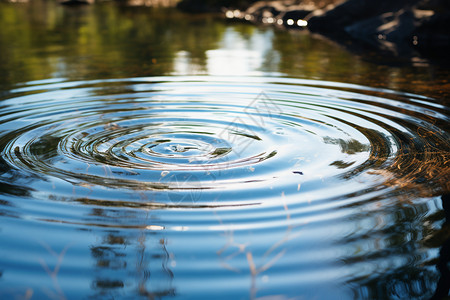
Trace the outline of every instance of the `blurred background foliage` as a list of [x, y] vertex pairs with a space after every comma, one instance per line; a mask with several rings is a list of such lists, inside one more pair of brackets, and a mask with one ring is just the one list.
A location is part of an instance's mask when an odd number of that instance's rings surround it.
[[[0, 2], [0, 86], [51, 78], [66, 78], [70, 80], [97, 79], [180, 74], [207, 74], [246, 75], [233, 66], [241, 67], [250, 72], [256, 71], [260, 74], [288, 74], [286, 76], [324, 80], [351, 82], [371, 86], [387, 87], [398, 90], [406, 90], [432, 96], [445, 97], [448, 90], [447, 69], [441, 65], [431, 65], [420, 59], [406, 63], [363, 49], [357, 54], [350, 52], [344, 47], [303, 30], [281, 30], [274, 27], [227, 20], [216, 14], [187, 14], [173, 8], [161, 7], [134, 6], [121, 2], [99, 2], [93, 5], [73, 6], [63, 6], [52, 0], [35, 0], [28, 3], [12, 3]], [[185, 67], [182, 71], [180, 65]]]
[[164, 74], [172, 72], [173, 62], [176, 52], [182, 49], [202, 59], [206, 50], [214, 48], [225, 30], [225, 24], [214, 20], [214, 16], [199, 16], [183, 14], [174, 9], [122, 6], [116, 3], [112, 4], [72, 7], [56, 5], [55, 2], [41, 1], [33, 1], [25, 5], [0, 3], [0, 67], [0, 78], [3, 83], [22, 82], [52, 77], [89, 78], [107, 78], [129, 76], [141, 76], [157, 74]]

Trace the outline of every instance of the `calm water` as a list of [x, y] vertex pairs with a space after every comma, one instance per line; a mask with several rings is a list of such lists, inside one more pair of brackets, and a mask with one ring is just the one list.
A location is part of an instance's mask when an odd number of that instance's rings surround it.
[[35, 1], [30, 4], [0, 4], [0, 299], [260, 299], [426, 299], [432, 296], [441, 275], [436, 266], [440, 258], [440, 248], [450, 241], [440, 196], [448, 191], [449, 159], [449, 69], [442, 63], [435, 65], [419, 58], [409, 65], [397, 59], [383, 58], [390, 64], [378, 64], [381, 58], [375, 55], [360, 57], [330, 42], [301, 31], [283, 31], [247, 24], [229, 23], [217, 17], [184, 15], [169, 9], [121, 7], [108, 2], [81, 8], [61, 7], [52, 2]]

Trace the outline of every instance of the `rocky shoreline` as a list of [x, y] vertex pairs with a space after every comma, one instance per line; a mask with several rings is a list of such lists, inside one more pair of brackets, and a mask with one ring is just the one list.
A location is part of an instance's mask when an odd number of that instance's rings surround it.
[[236, 19], [288, 28], [307, 29], [341, 43], [355, 41], [363, 45], [397, 57], [410, 58], [421, 56], [448, 60], [450, 49], [450, 0], [348, 0], [344, 1], [322, 0], [316, 1], [258, 1], [251, 4], [245, 9], [229, 8], [223, 10], [227, 18]]

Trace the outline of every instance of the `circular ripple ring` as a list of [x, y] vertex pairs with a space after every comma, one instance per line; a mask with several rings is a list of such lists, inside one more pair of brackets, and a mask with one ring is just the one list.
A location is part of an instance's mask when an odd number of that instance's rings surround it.
[[[221, 194], [220, 204], [237, 200], [226, 196], [240, 190], [265, 189], [269, 195], [305, 193], [314, 198], [365, 191], [394, 184], [427, 181], [440, 186], [447, 176], [448, 147], [449, 135], [438, 126], [448, 122], [447, 108], [434, 104], [433, 100], [421, 96], [357, 86], [306, 80], [263, 78], [159, 77], [27, 85], [17, 88], [4, 98], [0, 126], [4, 160], [13, 168], [48, 181], [56, 178], [81, 186], [95, 185], [110, 189], [146, 192], [153, 191], [191, 193], [196, 190], [206, 191], [211, 195]], [[198, 197], [199, 202], [210, 205], [211, 197]], [[165, 202], [163, 198], [156, 196], [157, 201]]]

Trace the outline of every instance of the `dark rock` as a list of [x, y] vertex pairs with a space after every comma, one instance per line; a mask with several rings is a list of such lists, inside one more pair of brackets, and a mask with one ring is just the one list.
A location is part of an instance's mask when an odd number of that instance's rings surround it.
[[271, 1], [259, 1], [253, 5], [248, 8], [245, 12], [246, 15], [251, 15], [253, 20], [261, 22], [264, 18], [274, 18], [278, 16], [282, 11], [286, 10], [286, 8], [282, 3]]
[[448, 58], [448, 54], [450, 51], [450, 8], [447, 12], [437, 13], [425, 20], [418, 26], [414, 30], [412, 34], [414, 38], [414, 46], [421, 52], [428, 56], [434, 56]]
[[387, 51], [397, 56], [416, 56], [416, 50], [430, 54], [436, 50], [442, 54], [450, 48], [450, 1], [446, 0], [381, 0], [377, 1], [367, 0], [349, 0], [341, 4], [321, 11], [316, 11], [307, 17], [309, 31], [317, 32], [329, 37], [341, 39], [347, 36], [383, 51]]
[[301, 19], [305, 19], [306, 16], [310, 15], [313, 11], [314, 10], [299, 9], [295, 9], [293, 10], [289, 10], [283, 13], [279, 16], [283, 21], [284, 24], [288, 19], [297, 20]]
[[364, 20], [355, 23], [345, 27], [345, 31], [354, 38], [362, 41], [384, 50], [387, 50], [397, 55], [405, 54], [411, 52], [411, 45], [417, 44], [417, 37], [414, 33], [417, 27], [422, 24], [433, 15], [433, 11], [421, 11], [408, 8], [394, 12], [390, 12]]
[[450, 10], [450, 1], [446, 0], [425, 0], [423, 1], [417, 5], [417, 8], [423, 10], [432, 10], [437, 12], [440, 13]]
[[[298, 20], [302, 20], [318, 7], [310, 3], [308, 4], [293, 4], [293, 1], [258, 1], [249, 7], [242, 15], [248, 20], [265, 23], [271, 23], [288, 27], [298, 27]], [[289, 25], [288, 20], [293, 23]]]
[[395, 12], [401, 9], [411, 7], [419, 2], [421, 0], [380, 0], [376, 1], [370, 0], [349, 0], [336, 6], [330, 6], [319, 13], [315, 13], [305, 19], [308, 21], [308, 26], [311, 31], [320, 31], [325, 32], [342, 31], [345, 27], [360, 21], [368, 19], [389, 12]]

